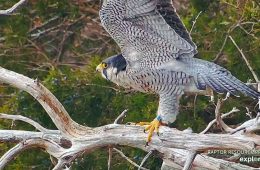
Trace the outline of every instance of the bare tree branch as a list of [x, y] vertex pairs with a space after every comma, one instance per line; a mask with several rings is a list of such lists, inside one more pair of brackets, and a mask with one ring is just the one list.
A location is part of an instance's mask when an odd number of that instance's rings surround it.
[[110, 146], [108, 149], [108, 155], [109, 153], [108, 160], [108, 170], [112, 169], [111, 168], [112, 156], [113, 152], [112, 154], [112, 149]]
[[[139, 165], [137, 164], [129, 158], [121, 151], [116, 148], [113, 148], [113, 150], [114, 150], [118, 153], [131, 164], [136, 167], [139, 167]], [[142, 170], [148, 170], [148, 169], [141, 167]]]
[[114, 124], [119, 124], [121, 120], [122, 121], [125, 117], [126, 115], [128, 110], [124, 110], [116, 119], [114, 122]]
[[216, 56], [213, 61], [213, 62], [217, 62], [223, 53], [223, 51], [227, 42], [228, 36], [229, 36], [228, 33], [225, 37], [225, 38], [221, 47], [221, 48]]
[[[208, 156], [205, 154], [198, 154], [194, 160], [193, 165], [195, 170], [196, 169], [202, 169], [217, 170], [215, 169], [228, 170], [232, 169], [241, 170], [254, 170], [256, 169], [249, 166], [237, 163], [231, 162], [224, 160], [218, 159]], [[168, 170], [172, 169], [177, 170], [182, 170], [186, 161], [186, 158], [189, 153], [189, 151], [181, 149], [171, 148], [165, 148], [161, 147], [159, 151], [160, 153], [164, 153], [164, 159], [163, 157], [164, 162], [163, 165], [162, 170]]]
[[192, 26], [189, 33], [191, 35], [192, 32], [194, 28], [197, 21], [197, 20], [201, 14], [203, 12], [201, 11], [200, 11], [194, 20], [193, 22], [192, 20]]
[[[95, 128], [84, 127], [76, 123], [71, 119], [66, 111], [56, 98], [37, 80], [33, 80], [22, 75], [7, 70], [0, 67], [0, 81], [29, 92], [42, 105], [53, 121], [59, 130], [50, 131], [34, 132], [14, 130], [0, 130], [0, 142], [21, 142], [21, 144], [11, 150], [8, 155], [14, 155], [20, 152], [22, 143], [29, 147], [31, 146], [45, 149], [49, 154], [58, 159], [58, 163], [54, 169], [60, 169], [66, 167], [70, 167], [71, 163], [78, 157], [91, 152], [98, 148], [105, 147], [110, 147], [116, 145], [129, 146], [141, 149], [149, 153], [147, 159], [154, 150], [159, 152], [160, 156], [165, 160], [172, 162], [171, 159], [173, 156], [178, 158], [174, 163], [181, 166], [185, 166], [187, 151], [193, 150], [199, 153], [206, 152], [210, 149], [246, 150], [251, 149], [260, 149], [260, 136], [252, 134], [246, 135], [237, 133], [232, 135], [230, 134], [206, 134], [186, 133], [165, 126], [160, 127], [160, 136], [154, 136], [149, 146], [145, 147], [145, 141], [147, 134], [143, 133], [143, 127], [139, 126], [135, 126], [112, 124]], [[240, 164], [230, 165], [230, 162], [209, 157], [206, 158], [217, 165], [220, 161], [225, 170], [229, 167], [249, 167]], [[199, 167], [209, 167], [204, 158], [199, 155], [197, 155], [194, 161], [193, 165]], [[247, 124], [246, 128], [255, 126], [259, 129], [258, 122], [249, 120]], [[4, 155], [1, 160], [9, 160], [14, 157]], [[3, 166], [7, 164], [2, 161]], [[146, 159], [144, 159], [141, 164], [142, 165]]]
[[218, 99], [217, 104], [215, 110], [215, 115], [217, 124], [221, 127], [220, 128], [225, 130], [225, 132], [230, 132], [234, 129], [231, 128], [227, 125], [225, 123], [222, 119], [221, 117], [221, 113], [220, 110], [224, 100], [222, 99]]
[[120, 89], [117, 89], [113, 87], [108, 86], [104, 86], [96, 84], [84, 84], [87, 86], [93, 86], [105, 88], [113, 90], [117, 92], [120, 92]]
[[251, 119], [245, 122], [241, 125], [231, 131], [230, 134], [238, 133], [239, 131], [243, 130], [242, 134], [243, 133], [252, 133], [260, 130], [260, 121], [258, 117], [257, 117], [253, 119]]
[[45, 149], [49, 154], [54, 155], [56, 156], [54, 157], [60, 157], [63, 150], [62, 149], [59, 145], [53, 142], [47, 140], [39, 139], [30, 139], [21, 142], [12, 148], [7, 152], [0, 158], [0, 169], [2, 169], [13, 159], [20, 153], [25, 150], [34, 147], [36, 147]]
[[240, 24], [239, 23], [239, 28], [245, 32], [247, 34], [251, 36], [255, 39], [257, 40], [260, 39], [253, 34], [249, 32]]
[[191, 151], [190, 154], [189, 154], [184, 166], [183, 170], [190, 170], [192, 167], [192, 163], [193, 163], [195, 158], [197, 154], [197, 152], [195, 151]]
[[[198, 134], [192, 133], [190, 134], [186, 133], [166, 127], [162, 127], [160, 130], [160, 137], [154, 136], [152, 141], [148, 147], [145, 147], [145, 143], [146, 135], [143, 131], [143, 128], [138, 126], [131, 126], [112, 124], [92, 129], [95, 131], [94, 135], [87, 135], [80, 139], [76, 139], [72, 141], [72, 145], [67, 149], [63, 149], [62, 157], [58, 157], [58, 159], [65, 158], [69, 156], [69, 161], [65, 162], [66, 164], [71, 161], [72, 161], [77, 157], [82, 155], [82, 153], [87, 153], [91, 152], [97, 148], [102, 147], [113, 145], [126, 145], [139, 148], [146, 151], [156, 150], [160, 152], [161, 148], [178, 148], [188, 150], [197, 150], [200, 152], [205, 152], [209, 149], [229, 149], [239, 150], [260, 149], [260, 137], [256, 135], [245, 136], [243, 135], [215, 134]], [[21, 141], [25, 139], [35, 139], [43, 137], [49, 140], [63, 142], [59, 139], [63, 137], [58, 134], [45, 134], [41, 132], [11, 131], [13, 130], [5, 131], [0, 130], [0, 141], [6, 141], [15, 139], [17, 141]], [[164, 152], [160, 153], [166, 156], [167, 153]], [[167, 154], [171, 153], [170, 149]]]
[[[153, 136], [152, 142], [150, 143], [151, 147], [145, 148], [145, 141], [147, 134], [143, 133], [143, 127], [138, 126], [126, 125], [110, 124], [110, 125], [94, 128], [93, 127], [94, 135], [87, 135], [75, 140], [72, 138], [74, 142], [77, 141], [83, 145], [91, 145], [95, 146], [104, 147], [110, 145], [121, 145], [134, 146], [138, 148], [146, 150], [152, 148], [157, 149], [161, 147], [177, 148], [191, 150], [196, 150], [200, 152], [205, 151], [212, 148], [219, 149], [235, 149], [239, 150], [244, 149], [252, 149], [260, 147], [260, 137], [258, 136], [231, 135], [227, 134], [208, 134], [184, 133], [178, 130], [166, 127], [160, 127], [160, 136]], [[0, 136], [0, 141], [7, 141], [8, 136], [15, 136], [11, 134], [16, 132], [15, 137], [15, 142], [25, 138], [30, 139], [39, 135], [46, 135], [41, 132], [31, 132], [23, 131], [19, 132], [10, 130], [8, 134], [8, 130], [0, 130], [0, 134], [4, 136]], [[49, 137], [57, 138], [57, 134], [45, 134]], [[255, 143], [254, 148], [247, 142]], [[217, 140], [221, 137], [221, 141]], [[78, 141], [80, 138], [80, 142]], [[6, 135], [3, 134], [6, 133]], [[196, 141], [196, 143], [193, 142]], [[229, 142], [232, 141], [232, 143]]]
[[16, 11], [19, 7], [27, 1], [28, 0], [21, 0], [18, 2], [10, 8], [5, 10], [0, 10], [0, 15], [9, 15]]
[[66, 165], [67, 161], [63, 159], [59, 159], [58, 162], [53, 169], [54, 170], [59, 170], [64, 169], [62, 170], [67, 169], [71, 169]]
[[256, 74], [250, 64], [243, 52], [242, 49], [241, 50], [235, 41], [232, 37], [232, 36], [229, 35], [229, 37], [232, 42], [235, 46], [237, 48], [246, 64], [253, 76], [256, 82], [259, 83], [259, 80]]
[[[240, 110], [234, 107], [231, 111], [222, 115], [221, 114], [221, 119], [223, 119], [234, 113], [241, 111]], [[201, 133], [200, 131], [200, 134], [204, 134], [205, 133], [210, 129], [213, 124], [217, 122], [215, 118], [214, 121], [213, 119]]]
[[42, 105], [45, 110], [49, 115], [53, 122], [60, 131], [65, 135], [69, 136], [69, 137], [86, 135], [86, 133], [90, 133], [90, 128], [85, 127], [78, 124], [72, 120], [67, 112], [63, 106], [53, 94], [47, 89], [37, 80], [33, 80], [27, 77], [22, 75], [5, 69], [1, 67], [0, 68], [0, 78], [1, 82], [6, 83], [23, 90], [29, 93]]
[[138, 170], [140, 170], [141, 169], [143, 165], [151, 155], [153, 152], [153, 150], [149, 151], [148, 153], [143, 159], [141, 163], [138, 168]]
[[15, 120], [19, 120], [27, 123], [33, 126], [38, 130], [42, 132], [52, 132], [52, 130], [49, 130], [45, 128], [38, 123], [34, 121], [33, 120], [23, 116], [19, 115], [11, 115], [0, 113], [0, 119], [9, 119], [15, 121]]

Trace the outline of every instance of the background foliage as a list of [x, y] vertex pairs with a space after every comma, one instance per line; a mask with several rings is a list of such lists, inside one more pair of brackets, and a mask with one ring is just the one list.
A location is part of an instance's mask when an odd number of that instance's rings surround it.
[[[120, 52], [118, 47], [101, 26], [98, 17], [98, 11], [99, 5], [98, 1], [66, 0], [55, 1], [51, 0], [31, 0], [14, 15], [8, 16], [0, 16], [0, 66], [1, 66], [39, 80], [60, 100], [75, 121], [93, 127], [109, 124], [125, 109], [130, 109], [125, 122], [151, 121], [155, 116], [158, 98], [151, 94], [144, 94], [123, 89], [103, 79], [100, 75], [95, 73], [95, 67], [103, 59], [109, 56]], [[219, 59], [214, 61], [227, 68], [240, 79], [246, 82], [253, 78], [239, 52], [228, 37], [223, 47], [226, 35], [231, 35], [246, 56], [255, 72], [260, 76], [260, 6], [258, 0], [214, 0], [210, 1], [204, 0], [179, 1], [175, 0], [175, 5], [188, 30], [192, 27], [193, 22], [200, 11], [203, 11], [198, 18], [192, 32], [193, 39], [197, 45], [199, 53], [198, 57], [212, 62], [218, 55]], [[0, 113], [19, 114], [30, 117], [48, 128], [55, 128], [50, 119], [39, 104], [30, 96], [30, 95], [0, 83]], [[196, 133], [204, 129], [208, 122], [214, 118], [214, 103], [209, 102], [209, 97], [198, 96], [196, 101], [194, 96], [184, 96], [181, 102], [181, 109], [177, 121], [171, 126], [181, 129], [192, 128]], [[43, 152], [31, 150], [17, 157], [6, 169], [50, 169], [52, 165], [48, 155]], [[222, 111], [226, 112], [236, 107], [242, 111], [226, 120], [231, 125], [240, 123], [249, 118], [245, 114], [247, 106], [255, 115], [256, 109], [256, 102], [246, 97], [237, 98], [231, 97], [226, 103]], [[106, 147], [79, 159], [73, 164], [73, 169], [106, 169], [108, 156]], [[0, 129], [18, 129], [35, 130], [26, 124], [0, 120]], [[128, 163], [115, 152], [113, 156], [112, 169], [135, 169]], [[121, 147], [125, 154], [138, 163], [140, 163], [145, 154], [141, 151], [131, 148]], [[154, 156], [145, 164], [152, 169], [159, 169], [162, 160]], [[18, 0], [0, 0], [0, 9], [10, 8]], [[2, 155], [13, 144], [0, 144], [0, 154]], [[211, 132], [216, 132], [218, 128], [212, 128]]]

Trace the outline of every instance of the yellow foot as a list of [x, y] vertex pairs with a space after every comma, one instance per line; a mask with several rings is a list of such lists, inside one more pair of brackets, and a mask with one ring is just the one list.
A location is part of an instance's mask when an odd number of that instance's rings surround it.
[[149, 131], [148, 136], [146, 142], [146, 146], [148, 146], [148, 143], [151, 141], [154, 130], [157, 134], [159, 137], [159, 127], [162, 125], [160, 116], [158, 116], [151, 122], [141, 122], [137, 123], [137, 125], [144, 126], [146, 126], [144, 130], [144, 132]]

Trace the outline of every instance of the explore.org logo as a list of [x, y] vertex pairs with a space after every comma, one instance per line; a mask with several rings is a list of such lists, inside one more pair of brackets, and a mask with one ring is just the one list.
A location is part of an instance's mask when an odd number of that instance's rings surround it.
[[240, 157], [239, 160], [242, 164], [243, 162], [246, 163], [255, 163], [259, 162], [260, 164], [260, 155], [259, 157], [257, 156], [243, 156], [245, 157]]
[[237, 160], [241, 163], [251, 164], [255, 164], [260, 165], [260, 150], [255, 149], [249, 150], [219, 150], [215, 149], [217, 150], [208, 150], [208, 155], [216, 158], [220, 158], [220, 159], [224, 158], [228, 159], [228, 158], [232, 157]]

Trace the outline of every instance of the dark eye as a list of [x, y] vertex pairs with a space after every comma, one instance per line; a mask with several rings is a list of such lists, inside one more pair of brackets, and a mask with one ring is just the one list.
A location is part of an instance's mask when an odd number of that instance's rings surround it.
[[102, 63], [102, 67], [105, 68], [107, 68], [108, 64], [107, 66], [107, 63]]

